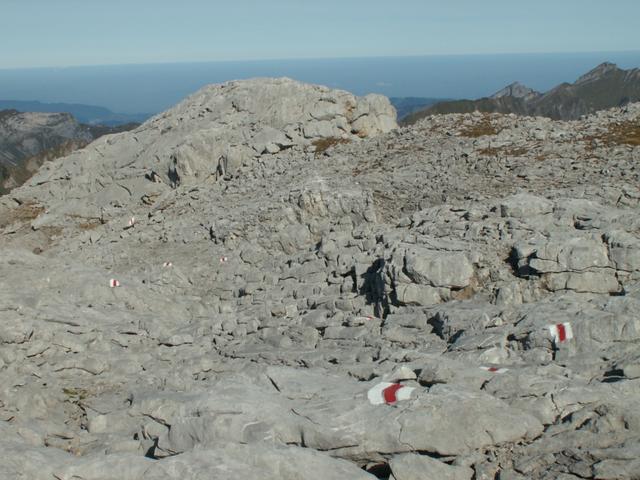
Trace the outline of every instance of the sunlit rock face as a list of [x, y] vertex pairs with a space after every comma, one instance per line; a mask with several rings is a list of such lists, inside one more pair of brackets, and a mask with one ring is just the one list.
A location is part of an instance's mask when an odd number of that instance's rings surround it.
[[396, 129], [389, 102], [281, 79], [258, 79], [208, 87], [131, 132], [109, 136], [46, 166], [27, 184], [0, 198], [0, 411], [3, 453], [0, 471], [6, 478], [65, 479], [211, 478], [326, 479], [503, 478], [636, 478], [639, 422], [640, 362], [640, 231], [639, 148], [620, 131], [632, 131], [640, 116], [640, 104], [603, 112], [576, 122], [477, 114], [434, 116], [408, 128]]

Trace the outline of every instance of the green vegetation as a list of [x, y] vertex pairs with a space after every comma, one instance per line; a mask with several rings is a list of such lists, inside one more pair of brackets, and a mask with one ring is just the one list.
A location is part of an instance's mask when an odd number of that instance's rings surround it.
[[63, 388], [63, 393], [68, 397], [70, 401], [75, 401], [82, 400], [86, 399], [89, 395], [88, 390], [80, 388], [75, 388]]

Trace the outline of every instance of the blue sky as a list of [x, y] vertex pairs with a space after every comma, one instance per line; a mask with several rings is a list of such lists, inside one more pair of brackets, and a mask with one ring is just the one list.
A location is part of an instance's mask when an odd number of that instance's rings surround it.
[[535, 1], [509, 0], [357, 0], [242, 0], [226, 1], [202, 0], [0, 0], [0, 68], [257, 59], [495, 53], [614, 51], [640, 50], [640, 0], [539, 0]]

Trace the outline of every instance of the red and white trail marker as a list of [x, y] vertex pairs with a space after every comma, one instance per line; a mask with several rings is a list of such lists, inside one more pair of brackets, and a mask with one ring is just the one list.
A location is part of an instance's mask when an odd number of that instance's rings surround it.
[[398, 401], [406, 400], [410, 399], [412, 393], [415, 389], [412, 387], [405, 386], [397, 383], [381, 382], [370, 389], [367, 394], [369, 402], [373, 405], [390, 404], [388, 405], [394, 404]]
[[109, 284], [109, 285], [111, 288], [120, 287], [120, 282], [118, 280], [114, 279], [110, 279]]
[[559, 323], [561, 324], [551, 325], [548, 328], [551, 335], [553, 339], [554, 343], [562, 343], [571, 339], [574, 337], [571, 325], [569, 322]]
[[221, 263], [226, 263], [228, 261], [228, 257], [224, 256], [222, 256], [222, 258], [221, 256], [219, 260], [220, 262]]
[[488, 372], [501, 374], [506, 372], [509, 370], [508, 368], [492, 366], [482, 366], [479, 368]]
[[167, 268], [168, 267], [172, 267], [172, 262], [168, 261], [163, 263], [163, 267]]

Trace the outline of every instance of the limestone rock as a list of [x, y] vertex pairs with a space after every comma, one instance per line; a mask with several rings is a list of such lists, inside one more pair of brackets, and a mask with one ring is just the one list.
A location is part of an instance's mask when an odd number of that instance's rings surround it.
[[394, 477], [397, 480], [455, 480], [469, 480], [473, 477], [474, 473], [472, 469], [467, 467], [452, 466], [427, 456], [423, 456], [412, 454], [401, 454], [393, 457], [390, 462], [390, 466]]
[[[638, 124], [640, 105], [634, 104], [567, 123], [537, 118], [478, 114], [434, 116], [415, 126], [395, 130], [388, 101], [280, 79], [258, 79], [208, 87], [130, 133], [106, 137], [71, 155], [43, 167], [33, 181], [0, 198], [0, 429], [3, 453], [0, 470], [6, 478], [254, 478], [551, 478], [635, 478], [640, 414], [632, 406], [639, 403], [640, 217], [640, 150], [617, 133]], [[496, 135], [468, 136], [489, 123]], [[372, 403], [368, 392], [385, 384]]]
[[413, 248], [407, 251], [405, 258], [405, 266], [407, 274], [412, 281], [419, 284], [425, 284], [434, 287], [457, 288], [462, 288], [469, 285], [473, 272], [473, 268], [470, 262], [464, 253], [458, 252], [450, 253], [431, 250], [420, 248]]

